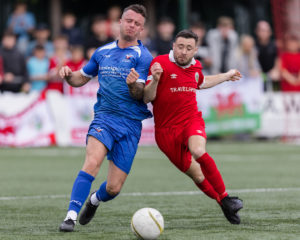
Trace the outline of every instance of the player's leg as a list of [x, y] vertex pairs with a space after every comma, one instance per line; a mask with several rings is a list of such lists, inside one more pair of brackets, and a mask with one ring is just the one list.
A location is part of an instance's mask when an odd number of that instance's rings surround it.
[[198, 187], [201, 190], [208, 196], [212, 198], [217, 200], [218, 195], [207, 179], [204, 176], [201, 170], [200, 166], [192, 157], [186, 145], [182, 141], [182, 127], [177, 130], [175, 129], [164, 129], [156, 130], [155, 135], [157, 144], [161, 150], [176, 167], [182, 172], [189, 176], [194, 182]]
[[77, 216], [89, 194], [92, 183], [97, 174], [104, 159], [107, 153], [107, 148], [100, 141], [93, 137], [89, 135], [86, 150], [86, 155], [84, 164], [82, 169], [75, 180], [73, 185], [69, 207], [66, 218], [60, 227], [60, 231], [73, 231], [73, 229], [77, 219]]
[[221, 175], [216, 165], [214, 160], [209, 155], [206, 151], [206, 139], [203, 137], [199, 135], [194, 135], [189, 137], [188, 142], [188, 147], [192, 155], [200, 165], [204, 175], [208, 180], [214, 188], [215, 190], [219, 195], [220, 200], [221, 200], [228, 195], [225, 189], [225, 185]]
[[[108, 153], [107, 158], [109, 161], [109, 168], [108, 173], [107, 180], [103, 182], [98, 190], [92, 193], [83, 210], [80, 216], [79, 221], [80, 224], [84, 225], [90, 222], [94, 216], [100, 202], [106, 202], [111, 200], [115, 198], [121, 190], [122, 187], [130, 171], [132, 164], [134, 158], [136, 153], [139, 140], [136, 136], [136, 134], [125, 134], [122, 138], [115, 142], [113, 148]], [[138, 133], [140, 133], [140, 129], [138, 129]]]
[[194, 135], [189, 137], [188, 142], [188, 146], [190, 151], [192, 155], [200, 165], [204, 175], [208, 180], [215, 190], [219, 195], [219, 202], [225, 216], [230, 223], [235, 224], [240, 224], [240, 218], [238, 212], [243, 206], [242, 201], [236, 197], [230, 197], [227, 193], [225, 189], [225, 185], [221, 175], [212, 157], [207, 153], [205, 148], [206, 144], [206, 139], [203, 137], [198, 135]]
[[209, 197], [218, 201], [219, 196], [207, 179], [205, 177], [201, 170], [199, 163], [198, 163], [192, 158], [191, 166], [190, 167], [185, 173], [187, 175], [192, 179], [199, 189]]
[[90, 197], [87, 202], [84, 209], [81, 214], [79, 219], [79, 223], [82, 225], [86, 225], [87, 224], [91, 221], [95, 214], [100, 202], [106, 202], [111, 200], [115, 198], [119, 193], [127, 177], [127, 174], [115, 165], [113, 161], [109, 161], [109, 168], [108, 173], [107, 180], [103, 182], [98, 190], [91, 193]]

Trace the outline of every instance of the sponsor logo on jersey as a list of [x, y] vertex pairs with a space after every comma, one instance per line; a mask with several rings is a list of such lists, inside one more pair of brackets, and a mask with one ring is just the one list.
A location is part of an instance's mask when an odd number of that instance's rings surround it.
[[194, 92], [195, 94], [196, 90], [197, 89], [190, 87], [177, 87], [173, 88], [170, 88], [170, 90], [172, 93], [179, 92]]
[[131, 62], [130, 58], [131, 60], [134, 56], [130, 54], [128, 54], [124, 57], [126, 58], [121, 61], [124, 62]]
[[199, 78], [199, 73], [197, 71], [195, 74], [195, 79], [198, 84]]
[[197, 130], [196, 129], [197, 133], [202, 134], [202, 131], [201, 130]]
[[171, 79], [176, 79], [177, 78], [177, 74], [174, 73], [170, 75]]
[[110, 55], [104, 55], [104, 57], [109, 58], [112, 56]]

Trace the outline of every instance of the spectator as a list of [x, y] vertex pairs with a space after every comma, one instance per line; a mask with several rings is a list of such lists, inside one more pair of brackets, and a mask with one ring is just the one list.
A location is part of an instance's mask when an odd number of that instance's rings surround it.
[[40, 92], [46, 88], [47, 84], [48, 76], [49, 64], [49, 60], [46, 56], [46, 52], [44, 47], [41, 45], [36, 45], [33, 52], [33, 56], [28, 59], [27, 63], [27, 67], [31, 83], [31, 91], [35, 91]]
[[9, 17], [7, 22], [7, 26], [8, 30], [13, 32], [17, 37], [18, 40], [17, 45], [19, 49], [22, 53], [25, 53], [28, 46], [29, 38], [30, 40], [30, 35], [33, 31], [35, 27], [35, 18], [33, 14], [27, 11], [27, 7], [26, 3], [25, 3], [19, 2], [21, 3], [17, 3], [13, 12]]
[[117, 40], [119, 38], [120, 32], [120, 28], [119, 23], [115, 22], [113, 22], [110, 27], [111, 29], [111, 38], [115, 40]]
[[86, 49], [91, 48], [97, 48], [108, 43], [113, 41], [114, 39], [108, 36], [107, 33], [107, 28], [106, 19], [104, 16], [100, 15], [99, 15], [94, 18], [91, 28], [92, 32], [92, 33], [87, 40], [85, 47]]
[[82, 33], [78, 27], [76, 27], [76, 16], [72, 13], [65, 13], [62, 20], [62, 35], [66, 35], [68, 37], [69, 45], [82, 45], [83, 43]]
[[108, 17], [106, 21], [106, 26], [107, 32], [108, 37], [115, 39], [119, 36], [116, 36], [116, 29], [115, 29], [119, 24], [119, 22], [121, 15], [122, 12], [120, 6], [116, 5], [112, 5], [108, 10]]
[[0, 86], [2, 82], [4, 77], [3, 62], [1, 55], [0, 58]]
[[235, 63], [234, 55], [237, 47], [238, 47], [238, 35], [234, 29], [234, 25], [233, 20], [229, 17], [223, 16], [218, 19], [217, 28], [213, 29], [208, 32], [207, 38], [207, 42], [209, 46], [209, 53], [212, 60], [212, 64], [210, 68], [210, 74], [217, 74], [221, 72], [226, 72], [230, 69], [234, 67]]
[[205, 74], [203, 75], [209, 74], [209, 68], [211, 65], [211, 60], [209, 56], [209, 51], [205, 36], [206, 34], [206, 30], [205, 25], [201, 22], [196, 22], [191, 25], [190, 30], [194, 32], [198, 37], [198, 40], [197, 45], [198, 49], [194, 57], [201, 62], [203, 68], [202, 71]]
[[66, 36], [62, 35], [55, 38], [53, 43], [54, 45], [54, 53], [53, 57], [50, 58], [49, 73], [49, 77], [47, 89], [50, 90], [56, 90], [62, 93], [63, 93], [63, 82], [61, 78], [59, 77], [58, 72], [61, 67], [65, 65], [69, 58], [68, 43], [68, 39]]
[[68, 65], [72, 71], [76, 71], [80, 70], [83, 66], [84, 64], [85, 66], [86, 61], [84, 57], [84, 50], [82, 46], [78, 45], [77, 46], [73, 46], [71, 49], [71, 57], [66, 63], [67, 67]]
[[255, 46], [255, 42], [253, 38], [249, 35], [242, 35], [241, 38], [240, 45], [236, 52], [236, 68], [240, 71], [244, 78], [255, 78], [259, 77], [261, 73], [261, 69], [257, 56], [257, 52]]
[[86, 56], [88, 60], [90, 60], [96, 49], [97, 48], [92, 47], [90, 49], [89, 47], [86, 51]]
[[[77, 46], [73, 46], [71, 49], [71, 58], [66, 62], [66, 66], [71, 67], [69, 68], [73, 71], [77, 71], [81, 69], [86, 63], [86, 61], [84, 57], [84, 50], [82, 46], [78, 45]], [[66, 82], [64, 82], [64, 94], [71, 94], [75, 91], [79, 92], [78, 91], [77, 89], [72, 87]]]
[[41, 23], [37, 25], [37, 27], [34, 32], [34, 40], [30, 42], [27, 52], [27, 56], [31, 56], [33, 53], [33, 51], [37, 45], [40, 45], [44, 47], [46, 54], [46, 55], [48, 58], [52, 57], [52, 56], [54, 52], [54, 48], [53, 44], [49, 39], [50, 35], [50, 31], [47, 25], [43, 23]]
[[6, 91], [15, 92], [15, 93], [22, 92], [29, 92], [30, 87], [26, 65], [25, 57], [21, 53], [16, 47], [16, 37], [13, 33], [7, 32], [2, 36], [2, 45], [0, 48], [0, 56], [2, 57], [3, 63], [4, 75], [2, 81], [0, 85], [0, 92]]
[[300, 90], [300, 60], [299, 45], [299, 41], [297, 37], [292, 35], [290, 35], [285, 37], [284, 44], [285, 48], [281, 55], [280, 56], [280, 61], [279, 59], [280, 64], [281, 80], [280, 82], [281, 90], [285, 92], [299, 92]]
[[278, 80], [278, 74], [276, 74], [276, 68], [277, 50], [276, 46], [275, 41], [271, 39], [272, 33], [271, 27], [270, 26], [268, 22], [264, 21], [259, 21], [257, 24], [255, 33], [256, 35], [256, 46], [258, 53], [258, 59], [261, 67], [264, 74], [265, 84], [265, 90], [268, 88], [272, 88], [272, 81], [274, 81]]
[[141, 33], [140, 35], [140, 39], [145, 47], [149, 49], [150, 48], [152, 44], [152, 40], [149, 35], [149, 26], [145, 24], [144, 29]]
[[151, 48], [149, 49], [154, 56], [161, 55], [169, 53], [172, 47], [173, 40], [173, 36], [175, 28], [174, 22], [170, 18], [166, 17], [163, 17], [159, 22], [157, 26], [157, 37], [153, 40], [153, 44]]

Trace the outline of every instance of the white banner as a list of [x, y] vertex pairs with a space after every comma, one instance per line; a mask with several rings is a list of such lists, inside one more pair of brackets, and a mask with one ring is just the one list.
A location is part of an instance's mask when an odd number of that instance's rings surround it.
[[[24, 106], [22, 110], [15, 108], [16, 111], [13, 114], [11, 111], [10, 115], [6, 115], [2, 113], [0, 116], [0, 146], [20, 147], [39, 146], [47, 146], [56, 144], [56, 140], [55, 138], [53, 120], [51, 116], [45, 100], [45, 95], [43, 94], [39, 96], [34, 95], [29, 97], [25, 95], [12, 94], [4, 97], [2, 95], [0, 99], [5, 99], [12, 103], [19, 104]], [[24, 105], [24, 101], [29, 105]], [[31, 101], [27, 102], [29, 98]], [[6, 106], [9, 108], [10, 104]]]
[[300, 93], [270, 93], [264, 95], [263, 106], [263, 113], [261, 117], [261, 126], [257, 134], [261, 136], [270, 137], [278, 137], [282, 136], [291, 137], [300, 137]]
[[[88, 88], [84, 95], [82, 89], [79, 93], [75, 91], [71, 94], [65, 96], [55, 91], [40, 95], [8, 94], [4, 94], [0, 95], [0, 146], [22, 147], [35, 146], [48, 146], [52, 145], [65, 146], [84, 146], [89, 125], [93, 119], [93, 107], [96, 101], [96, 93], [98, 86], [92, 81]], [[243, 129], [253, 129], [252, 121], [259, 121], [260, 128], [256, 131], [256, 135], [268, 137], [300, 137], [300, 93], [270, 93], [261, 95], [257, 83], [255, 91], [255, 84], [251, 87], [245, 84], [241, 90], [237, 85], [229, 85], [228, 88], [221, 88], [221, 86], [206, 92], [199, 91], [197, 97], [206, 121], [208, 135], [212, 131], [221, 132], [230, 129], [232, 132]], [[143, 120], [143, 128], [139, 145], [151, 145], [155, 144], [153, 118]], [[214, 116], [210, 116], [211, 111], [214, 111]], [[152, 110], [152, 105], [148, 104], [149, 109]]]
[[95, 78], [90, 80], [87, 84], [79, 88], [73, 88], [67, 84], [64, 89], [66, 94], [65, 98], [68, 116], [68, 120], [70, 135], [70, 144], [76, 146], [84, 146], [86, 143], [86, 137], [88, 130], [88, 128], [94, 116], [94, 112], [93, 107], [97, 100], [97, 91], [99, 88], [99, 84], [97, 78]]
[[202, 111], [206, 126], [206, 131], [208, 135], [219, 135], [231, 133], [253, 131], [259, 128], [259, 117], [261, 113], [261, 109], [263, 92], [262, 78], [243, 78], [239, 81], [235, 82], [228, 81], [214, 87], [197, 91], [197, 101], [199, 110]]

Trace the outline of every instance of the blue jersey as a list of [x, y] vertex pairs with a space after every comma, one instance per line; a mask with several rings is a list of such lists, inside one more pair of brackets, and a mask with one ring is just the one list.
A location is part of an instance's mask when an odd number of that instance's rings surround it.
[[81, 72], [84, 76], [92, 78], [98, 75], [99, 84], [100, 86], [97, 95], [97, 102], [94, 107], [95, 113], [112, 113], [116, 115], [124, 116], [131, 119], [138, 120], [142, 120], [146, 118], [152, 117], [151, 112], [147, 109], [147, 105], [141, 100], [140, 101], [133, 99], [130, 95], [126, 80], [127, 76], [130, 72], [131, 68], [134, 68], [139, 74], [139, 78], [137, 82], [145, 83], [148, 73], [152, 57], [150, 53], [143, 45], [140, 40], [138, 41], [139, 45], [126, 48], [118, 48], [118, 41], [115, 41], [97, 49], [86, 66], [81, 69]]

